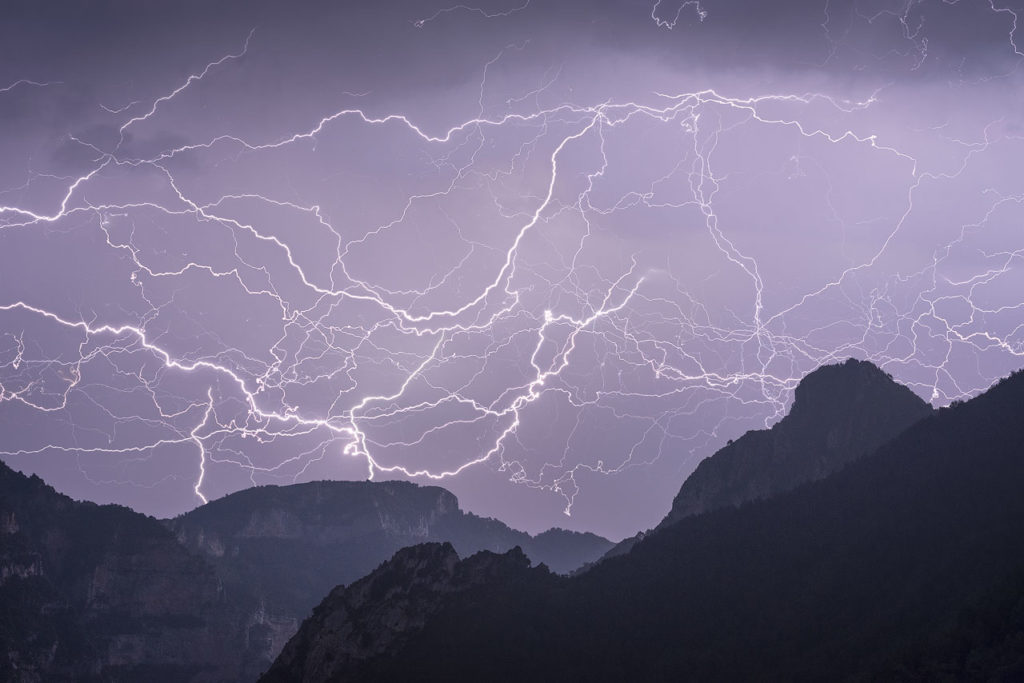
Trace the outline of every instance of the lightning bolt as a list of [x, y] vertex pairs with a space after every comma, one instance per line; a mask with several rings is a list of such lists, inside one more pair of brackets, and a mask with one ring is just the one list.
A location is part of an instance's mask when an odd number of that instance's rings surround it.
[[479, 7], [473, 7], [462, 4], [444, 8], [438, 10], [431, 15], [427, 17], [413, 21], [412, 24], [417, 28], [422, 28], [427, 24], [436, 20], [445, 15], [458, 12], [465, 12], [478, 15], [486, 19], [507, 17], [527, 9], [530, 4], [530, 0], [525, 0], [522, 5], [506, 10], [493, 12], [489, 12]]
[[652, 7], [650, 16], [657, 26], [669, 30], [674, 29], [678, 23], [684, 10], [692, 8], [699, 21], [703, 22], [707, 18], [708, 13], [698, 0], [687, 0], [681, 3], [671, 19], [664, 19], [659, 14], [659, 9], [663, 0], [656, 0]]
[[[782, 415], [801, 376], [818, 365], [856, 354], [909, 377], [910, 385], [940, 405], [981, 390], [1024, 355], [1024, 304], [993, 293], [1020, 276], [1024, 248], [1006, 237], [1005, 225], [1020, 225], [1024, 192], [985, 186], [972, 215], [950, 238], [935, 241], [930, 261], [912, 271], [889, 263], [936, 190], [964, 180], [993, 153], [1018, 141], [1000, 117], [987, 121], [976, 140], [943, 139], [956, 150], [954, 162], [927, 159], [892, 130], [874, 129], [872, 115], [887, 103], [886, 87], [850, 100], [819, 92], [730, 93], [719, 89], [652, 93], [644, 100], [543, 104], [562, 76], [553, 69], [540, 85], [504, 99], [505, 111], [487, 113], [488, 68], [529, 45], [512, 45], [481, 66], [477, 113], [436, 131], [413, 112], [376, 113], [360, 106], [319, 113], [302, 129], [262, 140], [223, 134], [133, 158], [123, 145], [130, 130], [160, 118], [165, 106], [258, 48], [253, 30], [242, 44], [152, 99], [101, 109], [119, 120], [119, 141], [110, 150], [70, 135], [68, 140], [94, 156], [88, 171], [69, 179], [51, 206], [0, 203], [0, 239], [92, 229], [106, 251], [129, 265], [126, 287], [146, 303], [141, 310], [87, 314], [0, 291], [0, 407], [17, 405], [30, 413], [67, 421], [85, 403], [109, 425], [17, 448], [0, 443], [3, 457], [42, 457], [57, 452], [134, 463], [162, 450], [195, 452], [193, 495], [204, 503], [219, 471], [243, 472], [252, 484], [277, 478], [296, 480], [330, 457], [362, 463], [368, 478], [383, 474], [442, 481], [488, 463], [516, 484], [554, 492], [571, 514], [585, 475], [612, 475], [650, 466], [675, 451], [703, 454], [752, 420], [767, 425]], [[771, 134], [793, 146], [791, 177], [828, 176], [819, 157], [830, 152], [863, 154], [903, 181], [899, 215], [880, 217], [869, 248], [780, 304], [766, 266], [724, 199], [734, 172], [721, 148], [738, 136]], [[321, 203], [250, 189], [243, 177], [232, 191], [210, 197], [180, 169], [203, 155], [258, 161], [313, 152], [326, 138], [354, 132], [385, 136], [419, 151], [434, 172], [428, 190], [405, 195], [385, 220], [366, 226], [332, 215]], [[666, 258], [661, 263], [640, 249], [606, 258], [601, 243], [619, 244], [610, 225], [630, 225], [638, 212], [666, 217], [679, 239], [700, 239], [742, 304], [724, 310]], [[361, 256], [396, 235], [413, 234], [429, 209], [437, 209], [457, 251], [419, 287], [368, 275]], [[256, 352], [220, 337], [211, 323], [191, 316], [180, 292], [197, 281], [262, 307], [275, 336]], [[637, 126], [679, 150], [673, 161], [617, 190], [609, 179]], [[926, 30], [909, 1], [902, 9], [856, 15], [869, 24], [894, 19], [915, 51], [914, 69], [928, 59]], [[615, 422], [629, 438], [598, 458], [582, 454], [593, 422]], [[493, 229], [446, 210], [443, 202], [469, 194], [484, 201]], [[495, 20], [528, 9], [529, 1], [499, 13], [457, 4], [412, 23], [417, 29], [455, 11]], [[704, 20], [709, 14], [699, 2], [682, 2], [669, 18], [657, 1], [649, 14], [658, 28], [673, 29], [685, 10]], [[1008, 22], [1007, 50], [1017, 57], [1017, 13], [990, 1], [987, 8]], [[971, 379], [955, 370], [955, 357], [1000, 358]], [[301, 245], [300, 229], [331, 245], [324, 264]], [[222, 245], [184, 249], [151, 225], [182, 225], [180, 240]], [[113, 177], [145, 179], [129, 200], [110, 190]], [[567, 427], [542, 448], [534, 432], [555, 421]], [[847, 227], [828, 184], [825, 202], [843, 231]], [[455, 456], [432, 457], [446, 439], [461, 446]], [[52, 84], [20, 79], [0, 92]], [[837, 54], [826, 2], [822, 29]], [[803, 317], [829, 310], [824, 323], [808, 326]], [[246, 206], [279, 218], [252, 218]], [[496, 162], [493, 149], [513, 150]], [[685, 417], [701, 428], [680, 429]]]

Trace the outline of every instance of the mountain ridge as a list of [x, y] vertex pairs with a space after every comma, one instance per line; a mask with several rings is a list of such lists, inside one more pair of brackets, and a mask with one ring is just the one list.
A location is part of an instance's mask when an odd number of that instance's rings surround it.
[[748, 431], [703, 460], [683, 483], [673, 500], [670, 510], [654, 529], [643, 531], [618, 543], [603, 556], [602, 560], [628, 553], [642, 539], [687, 517], [780, 494], [807, 482], [820, 480], [870, 452], [933, 412], [932, 407], [871, 362], [849, 358], [845, 362], [822, 366], [807, 374], [796, 386], [790, 412], [768, 429]]
[[557, 530], [532, 537], [500, 522], [460, 511], [456, 497], [445, 489], [404, 482], [313, 482], [289, 486], [254, 487], [210, 502], [172, 520], [157, 520], [123, 507], [72, 500], [35, 476], [27, 477], [0, 462], [0, 604], [4, 607], [0, 630], [0, 680], [74, 680], [115, 676], [153, 680], [253, 680], [269, 665], [317, 602], [335, 585], [355, 581], [403, 547], [427, 540], [452, 541], [465, 555], [486, 549], [505, 551], [518, 546], [564, 572], [600, 556], [612, 543], [595, 535]]
[[614, 544], [598, 536], [556, 529], [534, 536], [511, 528], [499, 520], [479, 517], [461, 510], [456, 496], [444, 488], [401, 481], [370, 482], [319, 481], [285, 486], [261, 486], [233, 493], [165, 522], [183, 546], [204, 556], [215, 568], [229, 594], [242, 596], [248, 612], [261, 615], [249, 628], [249, 640], [262, 642], [260, 659], [268, 666], [314, 607], [338, 584], [348, 584], [366, 575], [403, 547], [426, 542], [450, 542], [463, 557], [484, 550], [501, 553], [518, 546], [535, 562], [564, 574], [598, 558]]
[[804, 377], [795, 388], [794, 400], [789, 413], [769, 429], [749, 431], [704, 460], [684, 482], [664, 520], [656, 528], [663, 528], [683, 518], [710, 510], [773, 496], [791, 490], [802, 483], [821, 479], [874, 450], [932, 412], [932, 407], [872, 363], [851, 358], [843, 363], [821, 366]]
[[[689, 516], [645, 538], [629, 553], [603, 562], [575, 578], [561, 578], [521, 569], [514, 577], [476, 587], [471, 594], [450, 593], [404, 644], [334, 673], [364, 680], [399, 680], [412, 674], [427, 679], [512, 681], [532, 678], [606, 680], [816, 680], [841, 677], [892, 679], [900, 669], [900, 654], [953, 628], [959, 615], [1024, 567], [1024, 435], [1024, 373], [1016, 373], [970, 401], [934, 412], [882, 446], [831, 475], [770, 498]], [[1024, 654], [1015, 663], [1013, 650], [1002, 645], [1002, 670], [1024, 675]], [[279, 659], [263, 680], [267, 683], [284, 680], [277, 675], [302, 664]], [[300, 630], [307, 647], [315, 647], [316, 633]]]

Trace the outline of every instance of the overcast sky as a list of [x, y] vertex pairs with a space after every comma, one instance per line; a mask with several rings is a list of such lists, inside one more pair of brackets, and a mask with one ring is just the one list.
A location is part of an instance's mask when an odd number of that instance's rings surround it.
[[72, 495], [168, 517], [254, 483], [405, 477], [450, 488], [466, 509], [534, 532], [558, 525], [619, 538], [656, 524], [697, 462], [746, 430], [770, 426], [785, 413], [798, 379], [819, 365], [852, 356], [872, 360], [937, 406], [972, 395], [1024, 363], [1024, 107], [1019, 0], [602, 2], [498, 0], [457, 6], [442, 2], [354, 3], [191, 2], [5, 3], [0, 23], [0, 458]]

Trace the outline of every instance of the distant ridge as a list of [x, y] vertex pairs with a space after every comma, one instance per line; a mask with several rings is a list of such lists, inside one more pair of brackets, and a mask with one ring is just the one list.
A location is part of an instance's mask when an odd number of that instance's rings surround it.
[[456, 497], [446, 489], [400, 481], [319, 481], [285, 486], [260, 486], [233, 493], [164, 523], [186, 548], [205, 557], [213, 564], [229, 595], [237, 596], [254, 616], [248, 627], [248, 642], [262, 642], [260, 660], [267, 666], [313, 608], [334, 586], [358, 580], [403, 547], [426, 542], [448, 542], [463, 556], [483, 550], [503, 552], [519, 546], [534, 563], [544, 563], [554, 571], [566, 573], [597, 559], [613, 545], [611, 541], [592, 534], [553, 529], [534, 537], [499, 522], [461, 511]]
[[34, 477], [27, 477], [0, 463], [0, 681], [144, 680], [149, 681], [252, 681], [266, 668], [316, 604], [334, 585], [355, 581], [405, 546], [443, 540], [467, 555], [484, 549], [504, 552], [521, 545], [534, 561], [567, 572], [602, 555], [613, 544], [599, 536], [552, 529], [533, 538], [500, 522], [460, 511], [456, 497], [444, 489], [403, 482], [325, 482], [247, 489], [209, 503], [175, 519], [161, 522], [124, 507], [73, 501]]
[[[519, 545], [534, 563], [544, 563], [556, 573], [567, 573], [607, 550], [613, 543], [595, 534], [553, 528], [535, 536], [511, 528], [498, 520], [462, 511], [455, 495], [443, 488], [400, 481], [319, 481], [283, 486], [259, 486], [235, 492], [165, 522], [183, 544], [214, 559], [242, 563], [247, 552], [264, 552], [268, 545], [290, 546], [285, 567], [294, 567], [298, 546], [302, 546], [300, 553], [328, 553], [309, 558], [321, 571], [337, 560], [337, 570], [351, 581], [364, 575], [384, 558], [365, 559], [339, 549], [349, 543], [372, 544], [385, 537], [384, 545], [399, 547], [426, 541], [449, 542], [462, 554], [486, 550], [503, 552]], [[337, 545], [335, 551], [322, 550]]]

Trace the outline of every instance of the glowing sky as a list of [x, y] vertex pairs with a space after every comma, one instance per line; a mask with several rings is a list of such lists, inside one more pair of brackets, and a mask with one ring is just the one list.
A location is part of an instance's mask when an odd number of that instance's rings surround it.
[[485, 3], [5, 3], [0, 28], [0, 457], [75, 496], [167, 516], [255, 483], [403, 477], [452, 489], [465, 508], [534, 532], [556, 525], [621, 537], [658, 523], [687, 473], [726, 441], [783, 415], [798, 379], [819, 365], [853, 356], [872, 360], [937, 406], [976, 393], [1020, 365], [1024, 351], [1024, 97], [1021, 0], [598, 1], [498, 0]]

